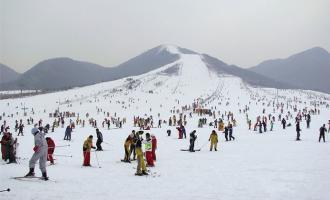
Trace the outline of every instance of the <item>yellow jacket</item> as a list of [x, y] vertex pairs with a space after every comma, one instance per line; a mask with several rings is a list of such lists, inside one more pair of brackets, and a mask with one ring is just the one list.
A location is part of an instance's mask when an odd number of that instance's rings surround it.
[[210, 143], [218, 143], [218, 135], [215, 133], [211, 133], [209, 140], [212, 142]]
[[84, 151], [90, 152], [92, 147], [93, 147], [92, 140], [93, 139], [87, 138], [84, 142], [83, 147]]

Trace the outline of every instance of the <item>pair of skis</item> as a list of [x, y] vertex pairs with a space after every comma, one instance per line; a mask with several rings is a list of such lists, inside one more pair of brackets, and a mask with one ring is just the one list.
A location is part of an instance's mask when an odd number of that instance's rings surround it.
[[33, 182], [44, 181], [55, 182], [57, 181], [48, 178], [47, 181], [44, 177], [32, 176], [16, 176], [18, 177], [13, 177], [11, 178], [16, 180], [23, 181], [35, 181]]

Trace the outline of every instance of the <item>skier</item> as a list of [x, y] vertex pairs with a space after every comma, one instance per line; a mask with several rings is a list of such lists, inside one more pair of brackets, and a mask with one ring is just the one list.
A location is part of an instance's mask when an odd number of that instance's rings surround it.
[[8, 157], [8, 154], [7, 147], [6, 147], [9, 140], [9, 134], [6, 130], [4, 133], [3, 131], [3, 135], [1, 141], [1, 147], [2, 159], [6, 161], [7, 161]]
[[191, 152], [195, 152], [194, 148], [194, 144], [197, 138], [197, 135], [195, 135], [196, 131], [197, 130], [193, 130], [190, 134], [190, 142], [189, 151]]
[[155, 136], [155, 135], [152, 134], [151, 136], [152, 144], [152, 153], [153, 157], [152, 155], [154, 161], [156, 161], [156, 153], [155, 152], [157, 148], [157, 140]]
[[[132, 141], [130, 147], [129, 161], [130, 160], [137, 160], [136, 159], [136, 144], [138, 136], [138, 133], [135, 133], [134, 129], [132, 132], [133, 136]], [[131, 159], [131, 155], [133, 154], [133, 158]]]
[[72, 129], [70, 125], [69, 124], [66, 128], [65, 133], [64, 140], [68, 140], [71, 141], [71, 135]]
[[325, 125], [324, 123], [322, 127], [320, 127], [320, 131], [319, 129], [320, 133], [319, 138], [319, 143], [321, 140], [322, 137], [324, 142], [325, 142], [325, 132], [327, 132], [327, 128], [326, 130]]
[[125, 162], [129, 162], [130, 164], [130, 149], [131, 145], [133, 142], [134, 135], [135, 131], [133, 130], [131, 134], [126, 138], [124, 145], [125, 152], [125, 156], [123, 160], [121, 161]]
[[181, 126], [179, 127], [177, 127], [178, 133], [178, 139], [182, 139], [183, 135], [183, 130]]
[[17, 163], [16, 160], [16, 150], [17, 138], [13, 138], [11, 133], [7, 133], [9, 134], [8, 142], [7, 145], [9, 162], [7, 164], [13, 163]]
[[29, 171], [27, 175], [26, 173], [26, 177], [33, 176], [35, 175], [34, 170], [36, 162], [39, 160], [39, 167], [42, 173], [42, 176], [43, 180], [48, 180], [47, 172], [46, 169], [47, 153], [48, 148], [47, 143], [45, 138], [45, 134], [42, 127], [36, 128], [37, 124], [32, 128], [31, 133], [33, 134], [34, 138], [35, 145], [33, 149], [34, 151], [34, 153], [29, 162], [29, 166], [30, 170]]
[[19, 132], [18, 133], [18, 137], [21, 133], [22, 136], [24, 136], [23, 133], [24, 126], [22, 122], [21, 122], [19, 126], [18, 127]]
[[95, 149], [95, 147], [93, 145], [93, 136], [91, 135], [84, 141], [83, 148], [83, 155], [84, 157], [83, 166], [91, 166], [90, 163], [90, 152], [92, 148]]
[[48, 147], [48, 152], [47, 161], [51, 161], [50, 162], [53, 166], [54, 164], [53, 154], [55, 149], [55, 144], [53, 140], [49, 137], [46, 137], [46, 139]]
[[211, 141], [210, 148], [210, 150], [211, 152], [214, 146], [214, 150], [217, 151], [218, 136], [215, 130], [213, 130], [211, 134], [210, 133], [209, 141]]
[[147, 163], [147, 166], [150, 167], [154, 167], [154, 162], [153, 162], [154, 160], [152, 154], [153, 156], [152, 151], [152, 141], [149, 133], [146, 133], [146, 140], [144, 141], [145, 147], [145, 155]]
[[297, 121], [296, 126], [296, 130], [297, 136], [296, 140], [298, 141], [301, 140], [300, 137], [300, 131], [301, 133], [300, 125], [299, 121]]
[[146, 168], [145, 163], [143, 157], [142, 144], [142, 140], [143, 140], [139, 135], [136, 143], [136, 147], [137, 163], [137, 172], [134, 174], [140, 176], [144, 175], [148, 175], [147, 171], [146, 173]]
[[230, 142], [232, 138], [234, 141], [235, 139], [236, 138], [232, 135], [233, 133], [233, 128], [231, 123], [229, 123], [228, 127], [229, 137]]
[[225, 126], [224, 128], [224, 132], [223, 133], [225, 134], [225, 138], [227, 142], [228, 140], [228, 126]]
[[270, 120], [270, 124], [271, 128], [270, 126], [270, 131], [274, 131], [273, 130], [274, 123], [273, 120]]
[[307, 120], [306, 118], [307, 128], [310, 128], [311, 117], [309, 113], [306, 115]]
[[103, 151], [101, 144], [103, 141], [103, 136], [101, 132], [100, 133], [99, 129], [96, 129], [97, 138], [96, 145], [97, 148], [96, 151]]
[[286, 127], [286, 121], [284, 117], [281, 122], [282, 124], [284, 130]]

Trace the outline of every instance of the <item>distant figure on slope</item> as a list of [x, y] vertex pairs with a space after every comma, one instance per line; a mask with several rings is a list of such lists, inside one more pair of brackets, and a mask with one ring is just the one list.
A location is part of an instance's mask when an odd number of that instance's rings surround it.
[[307, 128], [310, 128], [311, 117], [309, 113], [306, 115], [306, 118]]
[[300, 127], [300, 123], [301, 122], [297, 121], [296, 126], [296, 130], [297, 136], [296, 140], [298, 141], [302, 139], [300, 139], [300, 134], [301, 130]]
[[65, 133], [64, 140], [68, 140], [71, 141], [71, 135], [72, 129], [70, 125], [69, 124], [66, 128]]
[[234, 141], [235, 139], [235, 137], [233, 135], [233, 127], [231, 123], [230, 122], [228, 126], [229, 138], [230, 142], [232, 138]]
[[91, 135], [84, 141], [83, 148], [83, 154], [84, 158], [83, 162], [83, 166], [91, 166], [90, 161], [90, 153], [92, 148], [95, 149], [95, 147], [93, 145], [93, 136]]
[[222, 132], [226, 135], [225, 136], [226, 141], [229, 141], [228, 136], [228, 132], [229, 132], [228, 130], [228, 126], [225, 126], [224, 128], [224, 132]]
[[183, 130], [181, 125], [180, 127], [175, 128], [178, 130], [178, 139], [182, 139], [183, 137]]
[[197, 134], [196, 136], [195, 132], [196, 134], [196, 130], [195, 130], [191, 132], [190, 135], [190, 142], [189, 151], [191, 152], [195, 152], [194, 148], [194, 144], [197, 138]]
[[217, 151], [218, 136], [215, 130], [214, 129], [210, 135], [209, 140], [211, 142], [210, 146], [210, 150], [211, 152], [214, 146], [214, 150]]
[[34, 137], [34, 141], [35, 145], [33, 149], [34, 151], [34, 153], [29, 162], [29, 167], [30, 169], [27, 175], [25, 176], [33, 176], [35, 175], [34, 170], [36, 162], [39, 160], [39, 167], [42, 173], [42, 177], [44, 180], [48, 180], [46, 168], [47, 156], [48, 151], [48, 147], [47, 142], [45, 138], [45, 134], [42, 127], [36, 128], [37, 125], [35, 125], [35, 126], [31, 131]]
[[100, 133], [99, 129], [96, 129], [97, 138], [96, 145], [97, 148], [96, 151], [103, 151], [101, 144], [103, 141], [103, 136], [101, 132]]
[[327, 128], [326, 130], [325, 125], [324, 123], [322, 127], [320, 127], [320, 131], [319, 129], [320, 133], [319, 138], [319, 143], [321, 140], [322, 137], [324, 142], [325, 142], [325, 132], [327, 132]]
[[286, 121], [284, 117], [281, 122], [282, 124], [284, 130], [286, 127]]

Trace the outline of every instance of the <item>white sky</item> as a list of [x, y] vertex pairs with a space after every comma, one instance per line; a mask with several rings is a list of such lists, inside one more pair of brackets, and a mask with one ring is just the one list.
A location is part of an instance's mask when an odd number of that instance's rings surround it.
[[109, 67], [119, 64], [149, 49], [162, 44], [175, 44], [202, 53], [206, 53], [221, 59], [229, 64], [235, 64], [241, 67], [249, 67], [257, 64], [266, 59], [286, 57], [292, 54], [317, 46], [330, 50], [330, 0], [324, 0], [115, 0], [0, 0], [0, 62], [20, 72], [24, 72], [42, 60], [55, 57], [69, 57], [79, 60], [88, 61]]

